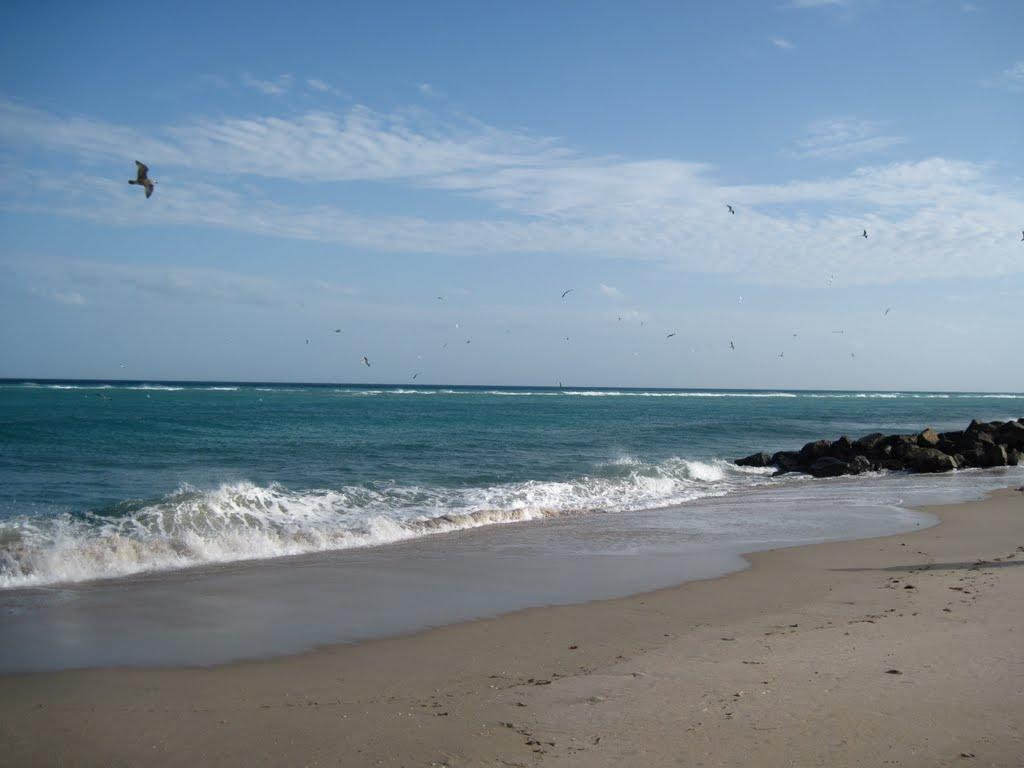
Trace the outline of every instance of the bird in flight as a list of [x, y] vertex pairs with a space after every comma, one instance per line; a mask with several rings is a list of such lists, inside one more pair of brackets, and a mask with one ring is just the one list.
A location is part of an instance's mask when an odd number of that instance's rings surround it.
[[852, 353], [850, 353], [851, 358], [855, 358], [856, 357], [855, 353], [850, 352]]
[[1021, 242], [1024, 242], [1024, 230], [1022, 230], [1022, 235]]
[[370, 363], [367, 357], [368, 356], [363, 356], [362, 359], [363, 364], [367, 367], [370, 367]]
[[437, 296], [437, 300], [442, 301], [444, 300], [444, 297], [442, 296]]
[[412, 376], [412, 380], [416, 380], [420, 374], [419, 371]]
[[343, 331], [341, 330], [343, 329], [337, 328], [335, 330], [334, 328], [334, 333], [339, 334]]
[[137, 175], [136, 179], [127, 181], [131, 185], [139, 185], [144, 187], [145, 191], [145, 197], [148, 198], [152, 195], [154, 187], [157, 182], [148, 178], [148, 167], [144, 164], [136, 160], [137, 171]]
[[780, 358], [784, 358], [784, 352], [779, 352], [781, 353], [777, 356]]
[[844, 330], [833, 330], [832, 333], [835, 334], [844, 334]]
[[309, 339], [305, 339], [305, 344], [308, 345], [309, 343]]
[[887, 316], [891, 310], [891, 308], [886, 308], [883, 316]]
[[574, 291], [575, 290], [571, 288], [566, 290], [561, 294], [561, 298], [563, 299], [570, 293]]
[[729, 213], [731, 214], [735, 214], [735, 211], [732, 205], [728, 204], [727, 203], [727, 208]]
[[668, 339], [674, 337], [676, 334], [676, 332], [672, 332], [672, 333], [667, 334], [666, 339]]
[[729, 344], [731, 350], [735, 350], [735, 346], [733, 341], [731, 340]]
[[864, 229], [862, 233], [862, 237], [866, 239], [868, 238], [868, 234], [866, 229]]

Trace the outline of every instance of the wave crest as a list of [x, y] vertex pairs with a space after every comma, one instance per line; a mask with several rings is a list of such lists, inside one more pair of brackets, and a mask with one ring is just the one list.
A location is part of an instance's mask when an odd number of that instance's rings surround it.
[[277, 484], [262, 486], [247, 482], [226, 483], [208, 491], [185, 486], [155, 501], [127, 501], [108, 509], [45, 519], [23, 516], [0, 523], [0, 589], [123, 576], [146, 571], [179, 569], [203, 564], [269, 558], [377, 545], [451, 531], [585, 513], [627, 511], [666, 506], [723, 493], [769, 479], [765, 471], [744, 469], [720, 460], [698, 461], [673, 458], [654, 464], [628, 458], [595, 468], [594, 474], [562, 481], [536, 480], [474, 488], [399, 486], [348, 486], [337, 489], [292, 490]]

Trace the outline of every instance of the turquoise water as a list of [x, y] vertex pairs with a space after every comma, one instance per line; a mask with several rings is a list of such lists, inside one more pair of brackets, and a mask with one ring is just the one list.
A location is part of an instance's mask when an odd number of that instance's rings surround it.
[[972, 418], [1003, 419], [1024, 415], [1023, 394], [501, 388], [130, 382], [6, 382], [0, 383], [0, 587], [33, 586], [224, 562], [375, 545], [472, 527], [600, 512], [631, 512], [660, 508], [795, 480], [774, 480], [765, 471], [738, 469], [729, 461], [753, 451], [795, 448], [812, 439], [869, 433], [961, 428]]

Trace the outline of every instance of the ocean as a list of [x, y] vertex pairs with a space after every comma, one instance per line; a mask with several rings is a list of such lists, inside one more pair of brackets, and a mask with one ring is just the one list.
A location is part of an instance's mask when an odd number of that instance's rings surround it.
[[961, 428], [972, 418], [1014, 418], [1024, 413], [1024, 395], [1014, 394], [425, 387], [139, 382], [13, 382], [0, 383], [0, 587], [32, 586], [119, 576], [203, 564], [378, 545], [460, 529], [568, 515], [629, 512], [666, 507], [769, 485], [808, 484], [805, 478], [772, 479], [767, 471], [738, 468], [730, 460], [757, 450], [793, 449], [812, 439], [869, 433]]

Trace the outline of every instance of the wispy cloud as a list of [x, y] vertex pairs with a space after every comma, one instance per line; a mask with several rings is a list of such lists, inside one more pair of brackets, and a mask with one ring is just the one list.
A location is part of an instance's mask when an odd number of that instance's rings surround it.
[[311, 78], [306, 80], [307, 87], [312, 90], [323, 92], [329, 92], [332, 90], [331, 86], [321, 79]]
[[[537, 253], [657, 260], [688, 271], [741, 275], [751, 280], [811, 283], [830, 273], [841, 273], [845, 284], [1020, 272], [1019, 253], [1005, 247], [1009, 223], [1024, 220], [1024, 197], [1018, 189], [998, 185], [984, 166], [946, 158], [865, 166], [841, 175], [746, 185], [724, 184], [712, 165], [668, 159], [631, 160], [580, 153], [553, 139], [500, 129], [463, 117], [457, 119], [413, 110], [383, 114], [358, 106], [341, 115], [318, 112], [291, 118], [208, 119], [146, 132], [83, 118], [62, 119], [45, 112], [0, 102], [0, 140], [17, 145], [30, 144], [91, 160], [131, 157], [136, 151], [167, 176], [154, 199], [143, 205], [122, 180], [98, 176], [88, 163], [55, 179], [50, 173], [14, 168], [0, 176], [0, 206], [9, 210], [29, 210], [88, 219], [110, 226], [211, 227], [269, 236], [338, 244], [350, 249], [406, 253], [487, 255]], [[410, 215], [396, 202], [379, 208], [376, 214], [358, 213], [332, 201], [332, 183], [384, 181], [439, 195], [465, 196], [487, 204], [471, 217]], [[826, 122], [799, 147], [805, 155], [839, 157], [901, 142], [873, 125], [850, 119]], [[257, 177], [279, 178], [317, 187], [321, 203], [293, 202]], [[728, 216], [722, 201], [734, 202], [741, 214]], [[164, 290], [185, 289], [180, 282], [158, 282]], [[865, 226], [873, 233], [867, 242], [858, 236]]]
[[784, 38], [780, 37], [772, 37], [771, 41], [773, 45], [781, 49], [790, 50], [794, 48], [794, 44], [788, 40]]
[[425, 96], [429, 96], [434, 95], [435, 91], [434, 87], [428, 83], [419, 83], [417, 86], [418, 91]]
[[849, 117], [816, 121], [810, 125], [805, 136], [796, 142], [798, 148], [793, 154], [800, 157], [819, 158], [844, 158], [856, 155], [878, 152], [908, 142], [905, 137], [883, 134], [883, 124]]
[[605, 296], [609, 298], [616, 299], [621, 298], [623, 294], [618, 288], [603, 283], [599, 285], [599, 291]]
[[263, 80], [255, 78], [247, 73], [242, 76], [242, 84], [268, 95], [280, 95], [286, 93], [291, 87], [293, 83], [293, 78], [289, 75], [285, 74], [279, 76], [273, 80]]
[[85, 298], [79, 291], [75, 290], [45, 289], [35, 288], [31, 292], [40, 297], [61, 304], [71, 306], [82, 306], [87, 303]]
[[791, 0], [790, 5], [796, 8], [815, 8], [833, 6], [845, 6], [849, 4], [849, 0]]
[[1002, 71], [1000, 74], [984, 83], [987, 87], [1000, 87], [1015, 91], [1024, 91], [1024, 61], [1020, 61]]

